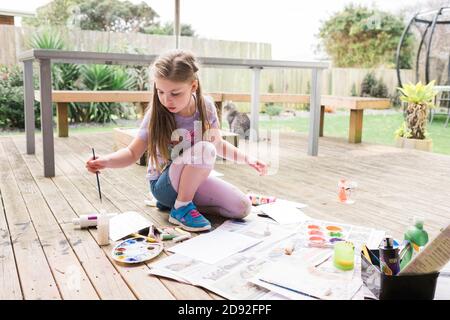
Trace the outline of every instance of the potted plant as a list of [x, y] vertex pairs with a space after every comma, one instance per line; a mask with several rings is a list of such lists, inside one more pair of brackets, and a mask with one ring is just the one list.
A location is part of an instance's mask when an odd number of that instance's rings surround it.
[[416, 84], [405, 84], [402, 88], [398, 88], [401, 93], [400, 99], [407, 103], [405, 120], [401, 126], [396, 132], [396, 145], [399, 147], [408, 148], [412, 148], [425, 151], [432, 151], [432, 140], [427, 137], [426, 125], [427, 123], [429, 109], [434, 107], [433, 101], [437, 91], [434, 90], [434, 80], [425, 85], [420, 82]]

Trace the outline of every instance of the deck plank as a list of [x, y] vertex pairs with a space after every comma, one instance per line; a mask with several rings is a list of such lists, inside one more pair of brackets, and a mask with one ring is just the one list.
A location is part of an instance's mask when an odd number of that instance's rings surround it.
[[[7, 182], [12, 183], [11, 178], [12, 174], [8, 167], [0, 165], [0, 245], [0, 268], [1, 272], [0, 277], [0, 300], [12, 300], [23, 299], [21, 287], [17, 268], [15, 255], [6, 215], [6, 211], [8, 192], [2, 182]], [[0, 160], [2, 163], [5, 159], [5, 153], [2, 145], [0, 142]]]
[[[86, 201], [68, 179], [60, 173], [59, 168], [56, 168], [56, 177], [49, 179], [42, 176], [42, 164], [37, 160], [36, 156], [23, 154], [23, 156], [34, 178], [37, 182], [49, 206], [55, 214], [56, 218], [84, 269], [86, 272], [98, 295], [102, 299], [134, 299], [132, 292], [120, 275], [105, 255], [102, 249], [98, 246], [93, 234], [84, 230], [75, 229], [72, 223], [73, 218], [78, 217], [76, 209], [83, 214], [88, 214], [96, 211], [87, 205]], [[15, 139], [15, 142], [19, 149], [25, 151], [25, 145], [22, 140]]]
[[35, 228], [59, 290], [63, 299], [98, 299], [97, 293], [88, 278], [77, 257], [69, 243], [59, 224], [41, 193], [44, 189], [36, 184], [25, 162], [15, 146], [12, 140], [3, 143], [9, 150], [8, 158], [13, 167], [13, 172]]
[[1, 173], [0, 186], [4, 206], [9, 226], [9, 230], [12, 240], [17, 267], [24, 299], [31, 299], [35, 300], [44, 299], [49, 300], [62, 299], [57, 286], [51, 269], [49, 265], [41, 243], [36, 231], [21, 193], [20, 189], [10, 165], [7, 154], [12, 151], [6, 148], [8, 139], [1, 139], [0, 156], [0, 171]]

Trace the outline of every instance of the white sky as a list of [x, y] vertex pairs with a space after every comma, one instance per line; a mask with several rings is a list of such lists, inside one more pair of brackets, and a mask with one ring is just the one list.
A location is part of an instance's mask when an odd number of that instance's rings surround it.
[[[314, 59], [314, 50], [317, 44], [317, 40], [315, 36], [318, 32], [321, 21], [325, 20], [351, 2], [368, 6], [375, 6], [380, 9], [397, 13], [403, 8], [417, 4], [420, 0], [314, 0], [310, 1], [292, 0], [181, 0], [181, 23], [189, 23], [201, 38], [228, 40], [272, 43], [272, 55], [273, 59], [287, 60]], [[10, 9], [26, 11], [31, 11], [49, 2], [49, 0], [0, 0], [0, 9]], [[174, 13], [174, 0], [144, 0], [148, 4], [159, 14], [161, 22], [173, 21]], [[130, 0], [134, 3], [138, 3], [142, 0]]]

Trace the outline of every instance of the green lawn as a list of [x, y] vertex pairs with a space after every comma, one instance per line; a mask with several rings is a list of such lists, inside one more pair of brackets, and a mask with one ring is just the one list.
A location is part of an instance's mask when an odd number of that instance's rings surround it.
[[[401, 113], [396, 114], [382, 115], [364, 115], [363, 126], [363, 134], [362, 138], [364, 142], [389, 145], [395, 145], [395, 137], [394, 133], [403, 121], [403, 117]], [[450, 154], [450, 126], [444, 129], [445, 116], [436, 115], [432, 124], [428, 126], [429, 136], [433, 141], [433, 152], [446, 154]], [[276, 128], [283, 130], [308, 133], [309, 118], [299, 117], [293, 117], [295, 118], [264, 120], [260, 120], [260, 127], [265, 129]], [[341, 115], [325, 114], [324, 136], [328, 136], [348, 138], [349, 115]]]

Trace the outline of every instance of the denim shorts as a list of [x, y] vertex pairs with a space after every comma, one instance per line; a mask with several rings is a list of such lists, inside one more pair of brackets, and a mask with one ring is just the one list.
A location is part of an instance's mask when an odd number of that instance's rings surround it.
[[176, 200], [178, 195], [172, 185], [170, 181], [169, 172], [170, 165], [165, 168], [165, 169], [162, 173], [157, 180], [150, 180], [150, 189], [153, 195], [156, 199], [158, 201], [165, 206], [171, 208], [174, 206]]

